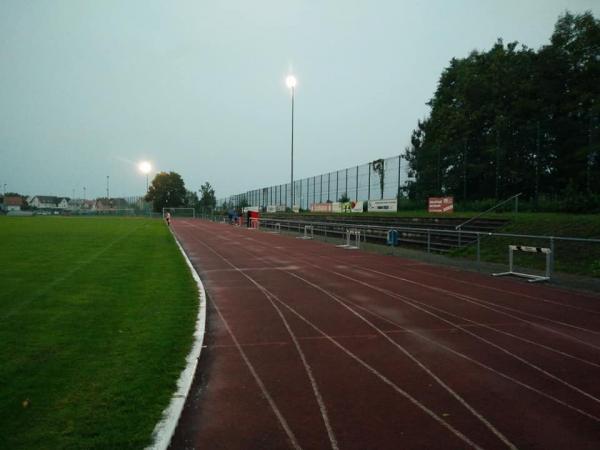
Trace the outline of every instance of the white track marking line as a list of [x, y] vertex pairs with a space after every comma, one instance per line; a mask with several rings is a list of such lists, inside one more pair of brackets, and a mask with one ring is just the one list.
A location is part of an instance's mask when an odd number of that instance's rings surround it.
[[[369, 268], [346, 263], [350, 267], [360, 270], [376, 273], [387, 277], [396, 279], [420, 286], [432, 290], [445, 293], [454, 297], [469, 301], [482, 303], [488, 305], [488, 308], [493, 310], [490, 305], [520, 314], [556, 324], [566, 327], [593, 334], [600, 334], [600, 331], [590, 329], [551, 319], [538, 315], [501, 305], [478, 298], [459, 293], [442, 288], [430, 286], [422, 283], [395, 275]], [[335, 258], [322, 254], [322, 258], [338, 262], [340, 261]], [[428, 274], [435, 278], [443, 278], [434, 274]], [[600, 347], [587, 343], [587, 345], [600, 349]], [[543, 327], [543, 325], [530, 322], [533, 325]], [[495, 312], [503, 313], [500, 310]], [[518, 318], [521, 321], [526, 319]], [[407, 270], [416, 270], [408, 268]], [[580, 339], [572, 338], [579, 341]], [[417, 272], [423, 273], [421, 270]], [[585, 343], [585, 341], [580, 342]]]
[[[236, 337], [228, 323], [224, 317], [217, 303], [213, 297], [212, 302], [216, 311], [223, 323], [234, 343], [237, 349], [260, 389], [263, 395], [269, 404], [272, 410], [286, 434], [293, 448], [297, 449], [301, 449], [301, 448], [293, 432], [289, 426], [263, 382]], [[193, 238], [201, 243], [194, 235]]]
[[[517, 355], [497, 344], [482, 337], [460, 325], [452, 322], [424, 308], [439, 309], [408, 297], [377, 287], [365, 282], [360, 281], [334, 271], [334, 273], [342, 277], [371, 288], [391, 297], [396, 298], [413, 307], [429, 314], [449, 324], [450, 324], [481, 341], [484, 342], [539, 372], [579, 393], [584, 396], [600, 404], [600, 400], [594, 396], [553, 374]], [[440, 312], [452, 315], [441, 310]]]
[[[497, 311], [490, 307], [478, 303], [477, 299], [473, 300], [464, 299], [460, 297], [461, 294], [454, 293], [450, 291], [446, 291], [447, 295], [453, 296], [462, 300], [477, 304], [480, 307], [489, 309], [495, 312], [515, 319], [519, 321], [541, 329], [558, 335], [568, 340], [574, 341], [593, 348], [600, 348], [595, 345], [561, 332], [545, 326], [510, 314], [502, 311]], [[593, 366], [597, 366], [597, 364], [592, 362], [542, 344], [494, 328], [490, 328], [497, 332], [514, 338], [562, 355], [569, 358], [574, 359]], [[350, 268], [358, 270], [367, 270], [375, 273], [404, 281], [410, 281], [393, 275], [371, 269], [368, 269], [344, 262], [346, 268]], [[341, 263], [341, 261], [332, 257], [320, 255], [323, 258], [329, 259], [336, 262]], [[322, 267], [309, 262], [307, 264], [320, 269]], [[471, 321], [472, 323], [486, 327], [483, 323]], [[464, 317], [453, 315], [455, 317], [460, 317], [461, 319], [468, 320]], [[301, 257], [296, 257], [295, 260], [301, 260]], [[438, 310], [446, 313], [452, 315], [444, 310]], [[311, 255], [305, 255], [306, 259]], [[425, 285], [420, 285], [423, 287], [430, 287]]]
[[445, 275], [435, 274], [422, 270], [412, 268], [412, 267], [403, 265], [402, 268], [408, 267], [408, 270], [426, 275], [432, 275], [436, 277], [450, 280], [458, 283], [495, 291], [530, 299], [552, 304], [570, 309], [578, 310], [595, 314], [600, 314], [600, 311], [567, 304], [561, 302], [548, 299], [519, 292], [486, 285], [454, 278]]
[[[531, 387], [531, 391], [532, 390], [547, 398], [552, 399], [558, 403], [563, 405], [568, 408], [578, 412], [594, 420], [598, 421], [598, 418], [584, 411], [570, 405], [543, 392]], [[437, 310], [448, 315], [464, 320], [471, 322], [477, 326], [487, 327], [485, 324], [479, 323], [463, 317], [455, 315], [439, 308], [431, 307]], [[504, 377], [508, 379], [514, 380], [514, 382], [525, 387], [530, 388], [526, 384], [519, 381], [507, 375], [501, 373], [490, 367], [489, 370], [495, 372]], [[355, 280], [351, 278], [324, 268], [315, 264], [309, 263], [308, 264], [320, 270], [324, 270], [328, 272], [335, 273], [339, 275], [354, 281]], [[466, 358], [473, 361], [474, 363], [482, 365], [482, 367], [488, 367], [482, 363], [476, 361], [472, 359], [465, 355]], [[454, 328], [458, 328], [452, 322], [446, 321], [441, 317], [440, 319], [450, 324]], [[572, 356], [573, 358], [595, 365], [595, 364], [585, 360]], [[433, 314], [428, 311], [422, 311], [428, 314]], [[266, 258], [258, 258], [266, 261]], [[300, 258], [297, 257], [293, 259], [299, 260]], [[504, 333], [500, 330], [495, 330], [502, 333]], [[443, 344], [437, 344], [443, 347]], [[448, 350], [453, 352], [455, 351], [450, 349]], [[559, 350], [555, 350], [556, 352], [560, 352]], [[434, 316], [439, 318], [439, 316], [435, 315]], [[543, 344], [536, 344], [541, 346]], [[426, 306], [430, 305], [422, 304]], [[377, 314], [370, 312], [375, 315]], [[414, 302], [421, 303], [416, 301]], [[410, 305], [414, 307], [416, 306]]]
[[516, 449], [515, 445], [495, 427], [481, 414], [476, 410], [461, 396], [436, 375], [430, 369], [411, 353], [401, 345], [392, 339], [378, 327], [361, 314], [351, 308], [347, 305], [333, 293], [302, 277], [291, 272], [284, 271], [289, 275], [293, 276], [329, 297], [352, 313], [354, 315], [367, 324], [404, 354], [438, 383], [443, 388], [491, 431], [495, 435], [511, 449]]
[[[419, 401], [376, 370], [323, 331], [318, 328], [295, 310], [280, 299], [255, 280], [250, 277], [246, 274], [242, 274], [251, 280], [263, 290], [271, 295], [273, 299], [282, 305], [308, 325], [361, 365], [376, 376], [382, 381], [392, 387], [395, 391], [399, 393], [420, 409], [425, 412], [450, 431], [456, 436], [474, 448], [481, 449], [481, 447], [476, 444], [434, 412], [421, 403]], [[193, 237], [200, 243], [218, 255], [218, 253], [209, 246], [198, 239]], [[220, 256], [224, 261], [228, 261], [225, 257]], [[233, 264], [229, 262], [230, 265], [234, 266]]]
[[245, 352], [232, 331], [228, 323], [223, 316], [220, 309], [213, 298], [213, 304], [220, 318], [224, 324], [235, 345], [258, 385], [263, 395], [267, 400], [272, 410], [278, 419], [281, 425], [288, 437], [293, 448], [297, 449], [301, 449], [301, 448], [293, 432], [266, 388], [262, 380], [256, 371]]
[[[600, 349], [600, 347], [588, 342], [577, 338], [536, 322], [519, 317], [504, 311], [498, 310], [491, 306], [489, 302], [476, 298], [452, 292], [445, 289], [431, 286], [411, 280], [371, 269], [364, 269], [357, 266], [352, 266], [356, 269], [375, 273], [424, 288], [450, 296], [469, 303], [475, 304], [481, 307], [529, 324], [538, 328], [546, 330], [582, 344], [596, 349]], [[557, 324], [596, 334], [600, 332], [571, 325], [534, 315], [535, 318], [552, 322]], [[515, 310], [518, 314], [531, 315], [526, 313]], [[492, 305], [497, 306], [501, 309], [507, 309], [497, 305], [492, 303]]]
[[312, 369], [307, 360], [304, 353], [301, 348], [297, 338], [291, 329], [290, 325], [278, 306], [274, 303], [270, 293], [262, 289], [261, 289], [277, 312], [281, 318], [293, 341], [302, 361], [308, 376], [316, 399], [318, 403], [330, 442], [332, 449], [338, 450], [339, 448], [334, 432], [329, 419], [327, 409], [321, 394], [316, 380], [313, 374]]
[[[280, 317], [293, 342], [302, 362], [308, 377], [324, 423], [332, 449], [338, 450], [338, 444], [329, 419], [327, 409], [313, 374], [312, 369], [307, 360], [295, 335], [286, 319], [277, 305], [273, 301], [270, 292], [243, 271], [239, 270], [237, 271], [254, 284], [269, 301]], [[237, 270], [236, 266], [209, 245], [194, 237], [199, 243], [203, 245], [233, 268]]]
[[[437, 310], [461, 319], [471, 322], [474, 326], [487, 328], [501, 334], [509, 336], [513, 338], [561, 355], [568, 358], [576, 360], [588, 365], [596, 367], [600, 367], [600, 365], [590, 361], [570, 354], [549, 346], [515, 335], [511, 333], [488, 326], [480, 322], [476, 322], [466, 318], [449, 313], [446, 310], [438, 309]], [[566, 339], [575, 341], [596, 348], [594, 345], [581, 340], [567, 334], [562, 333], [556, 330], [551, 329], [519, 317], [515, 317], [507, 313], [500, 311], [496, 311], [488, 307], [488, 308], [495, 312], [506, 315], [519, 321], [559, 335]], [[350, 264], [347, 264], [346, 267], [361, 270], [368, 270], [375, 273], [380, 274], [394, 278], [398, 278], [396, 276]], [[307, 262], [306, 264], [317, 268], [321, 270], [322, 267], [313, 263]], [[322, 258], [330, 259], [339, 263], [340, 261], [332, 257], [324, 256]], [[475, 300], [476, 305], [486, 308], [480, 304]], [[266, 262], [268, 259], [256, 257]], [[301, 257], [295, 257], [296, 260], [302, 260]], [[463, 295], [461, 294], [454, 294], [450, 293], [450, 295]]]
[[516, 379], [510, 376], [472, 358], [467, 355], [462, 353], [436, 341], [416, 331], [407, 329], [393, 320], [372, 311], [347, 299], [342, 300], [353, 305], [353, 306], [366, 312], [381, 320], [396, 326], [399, 328], [447, 351], [495, 374], [542, 396], [567, 408], [577, 412], [597, 422], [600, 422], [600, 417], [596, 417], [555, 397]]
[[[448, 310], [430, 305], [424, 304], [431, 308], [461, 320], [471, 323], [473, 327], [485, 328], [493, 331], [497, 333], [505, 335], [520, 341], [542, 348], [546, 350], [591, 366], [600, 368], [600, 364], [584, 359], [563, 351], [523, 337], [514, 334], [494, 327], [481, 322], [476, 321], [448, 312]], [[574, 340], [579, 342], [580, 340], [571, 336], [550, 329], [549, 331], [555, 332], [569, 340]], [[534, 325], [529, 321], [518, 317], [515, 319], [530, 325]], [[310, 263], [306, 263], [320, 270], [324, 270], [321, 266]], [[357, 266], [349, 266], [362, 271], [363, 269]], [[493, 311], [506, 315], [508, 314], [501, 311]], [[584, 341], [580, 341], [584, 344], [594, 346]], [[378, 271], [370, 270], [376, 273]], [[546, 327], [539, 326], [543, 329]], [[509, 317], [513, 318], [510, 314]]]
[[[307, 263], [320, 270], [324, 270], [363, 285], [392, 297], [400, 300], [412, 307], [431, 315], [448, 324], [492, 346], [538, 371], [560, 383], [599, 403], [600, 400], [590, 394], [535, 365], [504, 348], [474, 333], [459, 325], [445, 319], [432, 312], [422, 308], [412, 303], [413, 302], [455, 317], [455, 315], [446, 311], [401, 295], [355, 279], [340, 273], [322, 267], [312, 263]], [[399, 278], [382, 272], [371, 270], [373, 272], [394, 278]], [[549, 331], [555, 331], [541, 325], [540, 327]], [[516, 317], [516, 319], [529, 323], [527, 320]], [[483, 325], [477, 322], [466, 319], [476, 324]], [[362, 269], [361, 267], [349, 265], [352, 267]], [[564, 337], [572, 338], [568, 334]], [[300, 260], [302, 259], [297, 257], [293, 259]], [[501, 311], [496, 312], [507, 315]], [[423, 284], [422, 287], [429, 287]], [[259, 259], [266, 260], [264, 257]], [[330, 259], [335, 261], [334, 257]], [[587, 344], [585, 341], [581, 343]], [[450, 296], [453, 293], [449, 292]]]

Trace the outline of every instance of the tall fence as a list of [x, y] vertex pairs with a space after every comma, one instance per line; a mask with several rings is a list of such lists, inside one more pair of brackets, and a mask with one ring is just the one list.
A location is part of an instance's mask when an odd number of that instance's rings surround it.
[[403, 155], [373, 161], [368, 163], [293, 181], [294, 182], [293, 202], [291, 183], [286, 183], [252, 190], [219, 199], [218, 203], [219, 207], [224, 204], [235, 207], [246, 204], [253, 206], [265, 207], [271, 205], [276, 205], [288, 207], [297, 206], [303, 209], [310, 209], [310, 205], [314, 203], [335, 202], [344, 196], [351, 200], [363, 201], [365, 200], [402, 198], [406, 196], [406, 188], [409, 181], [408, 170], [408, 163]]

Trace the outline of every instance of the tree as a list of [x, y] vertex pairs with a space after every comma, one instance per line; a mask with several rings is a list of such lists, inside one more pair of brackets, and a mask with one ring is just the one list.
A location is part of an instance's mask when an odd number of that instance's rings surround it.
[[185, 206], [188, 207], [192, 208], [199, 209], [200, 205], [199, 198], [198, 200], [198, 195], [193, 191], [187, 191], [186, 194], [185, 202]]
[[206, 182], [201, 186], [199, 191], [201, 195], [200, 197], [199, 204], [201, 211], [206, 212], [211, 212], [215, 209], [216, 205], [216, 199], [214, 190], [209, 182]]
[[572, 189], [593, 194], [600, 191], [600, 184], [592, 181], [600, 177], [600, 83], [600, 23], [590, 12], [579, 15], [567, 13], [559, 17], [549, 44], [536, 51], [514, 42], [506, 44], [500, 39], [487, 52], [474, 51], [464, 59], [453, 58], [441, 74], [435, 94], [428, 104], [431, 108], [430, 116], [419, 122], [411, 137], [411, 146], [407, 154], [410, 174], [415, 178], [409, 185], [409, 196], [414, 199], [422, 199], [432, 195], [449, 194], [461, 200], [499, 199], [520, 192], [535, 202], [540, 194], [561, 195], [570, 184]]
[[152, 201], [154, 212], [160, 212], [165, 207], [180, 207], [186, 205], [186, 190], [184, 182], [181, 176], [175, 172], [159, 172], [154, 178], [145, 198], [146, 201]]
[[371, 166], [373, 171], [378, 174], [379, 178], [380, 188], [380, 198], [383, 199], [384, 191], [384, 185], [385, 167], [385, 163], [384, 159], [377, 159], [372, 162]]

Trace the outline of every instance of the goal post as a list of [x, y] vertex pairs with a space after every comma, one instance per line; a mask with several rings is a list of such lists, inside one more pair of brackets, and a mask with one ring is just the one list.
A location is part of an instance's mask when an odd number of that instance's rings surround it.
[[163, 207], [162, 212], [163, 219], [169, 212], [172, 218], [184, 217], [189, 218], [195, 218], [196, 216], [195, 212], [195, 208], [187, 207]]

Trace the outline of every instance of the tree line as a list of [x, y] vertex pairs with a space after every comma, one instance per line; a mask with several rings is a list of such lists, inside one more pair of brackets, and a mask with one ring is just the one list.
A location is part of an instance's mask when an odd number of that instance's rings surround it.
[[408, 197], [418, 200], [437, 195], [453, 195], [462, 202], [490, 199], [501, 199], [520, 192], [536, 207], [552, 203], [551, 209], [580, 210], [600, 210], [600, 22], [589, 12], [576, 15], [568, 12], [558, 18], [549, 43], [536, 51], [516, 42], [505, 44], [500, 38], [489, 51], [473, 51], [467, 58], [454, 58], [441, 75], [434, 96], [428, 103], [431, 108], [430, 116], [419, 122], [411, 137], [411, 143], [406, 155], [413, 180], [408, 187]]

